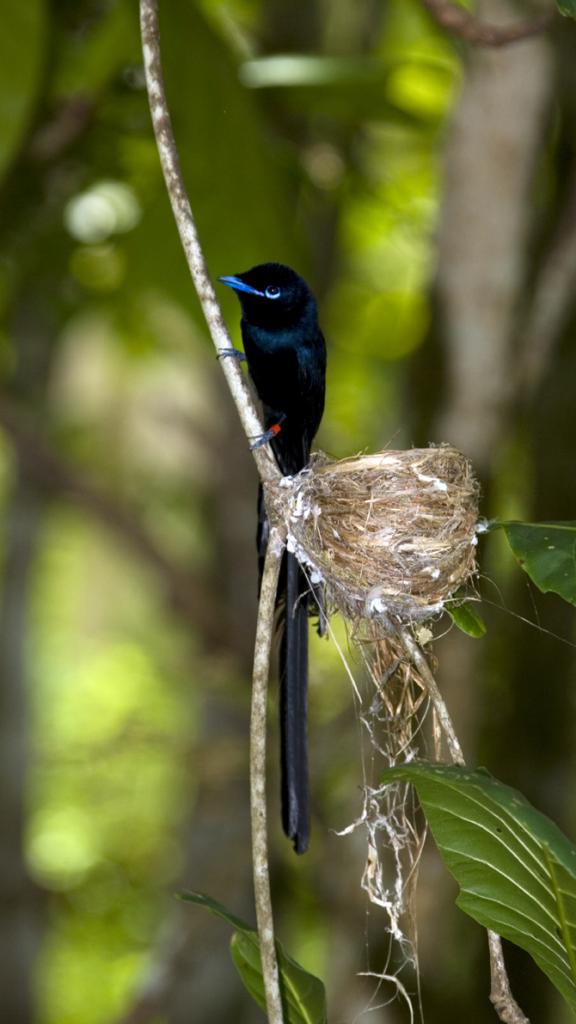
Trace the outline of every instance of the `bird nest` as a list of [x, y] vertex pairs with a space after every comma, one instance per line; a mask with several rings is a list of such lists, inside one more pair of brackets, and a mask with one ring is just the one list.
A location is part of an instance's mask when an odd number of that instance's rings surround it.
[[387, 451], [333, 462], [322, 454], [315, 455], [310, 465], [289, 483], [290, 495], [281, 495], [283, 507], [280, 512], [289, 529], [288, 544], [307, 568], [312, 582], [325, 582], [328, 599], [350, 618], [386, 616], [407, 621], [423, 620], [442, 610], [445, 602], [475, 574], [476, 528], [478, 512], [478, 487], [467, 459], [450, 445], [402, 451]]

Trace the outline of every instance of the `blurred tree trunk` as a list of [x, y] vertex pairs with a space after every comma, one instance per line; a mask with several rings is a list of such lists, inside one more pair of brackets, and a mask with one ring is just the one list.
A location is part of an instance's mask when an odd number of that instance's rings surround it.
[[[522, 512], [526, 518], [573, 518], [573, 474], [557, 461], [566, 450], [566, 431], [573, 418], [573, 392], [568, 409], [566, 380], [574, 370], [569, 358], [547, 382], [545, 395], [540, 391], [519, 438], [513, 415], [523, 403], [521, 363], [527, 359], [528, 325], [547, 257], [534, 246], [541, 226], [536, 216], [542, 209], [542, 180], [537, 177], [545, 155], [556, 71], [551, 39], [541, 37], [496, 51], [474, 50], [468, 54], [463, 85], [447, 141], [435, 295], [436, 307], [430, 346], [422, 361], [440, 364], [439, 388], [431, 393], [424, 379], [420, 441], [450, 441], [471, 457], [482, 483], [484, 515], [506, 514], [492, 502], [512, 476], [517, 478], [519, 499], [530, 491], [529, 466], [534, 458], [536, 493]], [[573, 739], [567, 736], [566, 680], [573, 652], [516, 620], [486, 608], [489, 635], [482, 644], [453, 630], [437, 646], [441, 681], [470, 762], [488, 764], [494, 773], [525, 791], [548, 813], [561, 814], [563, 779], [573, 753]], [[445, 1020], [446, 992], [451, 991], [450, 1012], [454, 1019], [468, 1014], [472, 999], [475, 1021], [493, 1021], [494, 1012], [487, 1002], [487, 968], [476, 970], [485, 956], [481, 932], [453, 914], [440, 913], [442, 902], [449, 901], [453, 886], [445, 879], [445, 896], [439, 892], [436, 860], [424, 869], [423, 887], [434, 872], [434, 900], [420, 919], [421, 951], [428, 1019]], [[557, 996], [522, 954], [509, 951], [515, 995], [532, 1020], [557, 1020], [559, 1011]], [[517, 16], [516, 6], [504, 0], [482, 0], [475, 9], [486, 21], [505, 23]], [[513, 611], [533, 620], [536, 614], [521, 574], [506, 599]], [[466, 947], [476, 985], [454, 984], [453, 951]], [[565, 606], [552, 626], [568, 637], [573, 613]], [[547, 208], [547, 221], [554, 221], [559, 210]], [[498, 603], [498, 591], [485, 592]]]
[[24, 848], [29, 773], [28, 654], [30, 643], [30, 599], [32, 576], [42, 520], [42, 506], [35, 488], [17, 468], [12, 492], [8, 498], [4, 528], [5, 554], [0, 605], [0, 820], [3, 839], [0, 848], [0, 1003], [6, 1020], [27, 1024], [34, 1020], [34, 972], [41, 939], [41, 920], [38, 895], [27, 871]]
[[[469, 53], [461, 92], [446, 145], [436, 281], [437, 323], [433, 326], [443, 346], [444, 380], [425, 441], [450, 442], [469, 456], [482, 483], [485, 514], [494, 476], [500, 467], [503, 452], [509, 441], [510, 416], [518, 404], [515, 346], [528, 277], [530, 245], [535, 228], [533, 220], [534, 182], [547, 126], [554, 71], [550, 43], [544, 36], [499, 50], [474, 49]], [[475, 757], [478, 722], [478, 668], [483, 649], [454, 629], [439, 648], [444, 687], [457, 715], [459, 732], [471, 759]], [[515, 17], [515, 6], [506, 0], [483, 0], [476, 9], [487, 22], [508, 22]]]
[[[31, 602], [34, 566], [39, 545], [45, 504], [33, 480], [27, 477], [24, 465], [14, 456], [13, 480], [6, 501], [4, 529], [4, 559], [0, 598], [0, 820], [3, 839], [0, 848], [0, 1005], [6, 1020], [27, 1024], [35, 1019], [34, 1000], [36, 962], [42, 939], [43, 926], [39, 892], [29, 877], [25, 855], [25, 839], [28, 805], [28, 788], [30, 764], [29, 713], [31, 626]], [[49, 366], [53, 349], [52, 316], [42, 294], [30, 289], [18, 299], [13, 320], [15, 367], [12, 383], [13, 390], [34, 418], [43, 407]]]
[[[442, 332], [446, 353], [446, 390], [444, 402], [436, 411], [433, 437], [454, 443], [469, 456], [482, 476], [489, 479], [505, 435], [510, 408], [514, 399], [513, 346], [527, 278], [530, 242], [534, 228], [532, 204], [535, 172], [541, 152], [552, 90], [553, 61], [549, 40], [542, 37], [500, 50], [474, 50], [467, 60], [464, 83], [453, 119], [446, 150], [438, 256], [437, 285]], [[499, 0], [484, 0], [476, 6], [480, 15], [493, 22], [514, 18], [515, 5]]]

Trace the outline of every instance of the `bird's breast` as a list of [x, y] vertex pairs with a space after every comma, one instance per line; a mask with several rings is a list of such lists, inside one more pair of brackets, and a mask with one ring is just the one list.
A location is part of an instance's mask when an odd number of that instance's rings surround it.
[[318, 376], [318, 387], [323, 390], [323, 368], [325, 361], [325, 352], [322, 336], [318, 330], [301, 329], [269, 330], [242, 322], [242, 333], [249, 370], [260, 399], [271, 409], [302, 419], [305, 407], [313, 397], [315, 380]]

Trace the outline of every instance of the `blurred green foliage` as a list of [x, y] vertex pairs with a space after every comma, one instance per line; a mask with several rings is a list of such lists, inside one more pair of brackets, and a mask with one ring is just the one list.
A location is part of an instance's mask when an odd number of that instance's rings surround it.
[[8, 3], [3, 13], [4, 29], [0, 43], [0, 175], [5, 174], [22, 141], [31, 118], [41, 85], [42, 66], [45, 59], [44, 47], [47, 17], [46, 6], [43, 0], [31, 0], [26, 4]]
[[56, 918], [43, 955], [39, 983], [44, 1020], [98, 1022], [125, 1006], [137, 970], [143, 966], [154, 922], [166, 909], [167, 894], [182, 865], [179, 830], [187, 803], [194, 799], [194, 775], [190, 755], [194, 739], [197, 692], [186, 686], [181, 667], [184, 640], [150, 590], [149, 580], [97, 530], [87, 530], [72, 513], [53, 516], [38, 569], [35, 605], [37, 655], [32, 672], [34, 732], [37, 736], [28, 838], [28, 857], [33, 878], [53, 896]]

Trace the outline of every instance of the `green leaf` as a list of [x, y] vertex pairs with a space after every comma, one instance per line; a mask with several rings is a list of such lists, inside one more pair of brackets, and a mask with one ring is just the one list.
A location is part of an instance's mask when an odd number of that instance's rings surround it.
[[574, 18], [576, 18], [576, 0], [556, 0], [556, 4], [559, 11], [562, 15]]
[[445, 605], [445, 610], [459, 629], [468, 635], [474, 638], [480, 638], [486, 635], [487, 630], [484, 621], [474, 607], [472, 603], [466, 601], [462, 603], [454, 603], [450, 602]]
[[521, 793], [503, 784], [483, 770], [471, 770], [453, 766], [415, 763], [405, 767], [390, 769], [384, 773], [384, 781], [410, 781], [415, 787], [433, 835], [448, 868], [460, 886], [457, 905], [478, 922], [526, 950], [562, 994], [572, 1009], [576, 1011], [576, 848], [552, 821], [535, 809]]
[[205, 907], [213, 914], [220, 917], [228, 923], [232, 925], [238, 930], [257, 933], [249, 924], [229, 910], [222, 904], [218, 901], [213, 899], [206, 894], [194, 891], [187, 890], [178, 894], [178, 897], [185, 902], [190, 902], [196, 905]]
[[[303, 968], [286, 953], [278, 941], [276, 945], [285, 1018], [286, 1024], [326, 1024], [327, 1018], [325, 991], [323, 983]], [[235, 927], [231, 942], [231, 953], [233, 961], [248, 992], [262, 1008], [266, 1009], [258, 936], [256, 930], [224, 907], [221, 903], [201, 893], [185, 892], [180, 895], [183, 900], [203, 906]]]
[[500, 524], [504, 529], [514, 555], [519, 564], [542, 592], [554, 592], [576, 606], [576, 522], [537, 523], [507, 522]]
[[0, 178], [4, 175], [22, 141], [30, 121], [35, 102], [40, 90], [41, 72], [48, 35], [44, 0], [5, 0], [2, 6], [2, 31], [0, 35]]
[[[306, 971], [284, 951], [278, 942], [277, 951], [286, 1024], [326, 1024], [327, 1016], [324, 985], [320, 980]], [[256, 933], [250, 935], [244, 931], [237, 931], [233, 936], [231, 942], [231, 951], [232, 957], [246, 988], [260, 1006], [265, 1010], [265, 1000], [259, 948]]]

